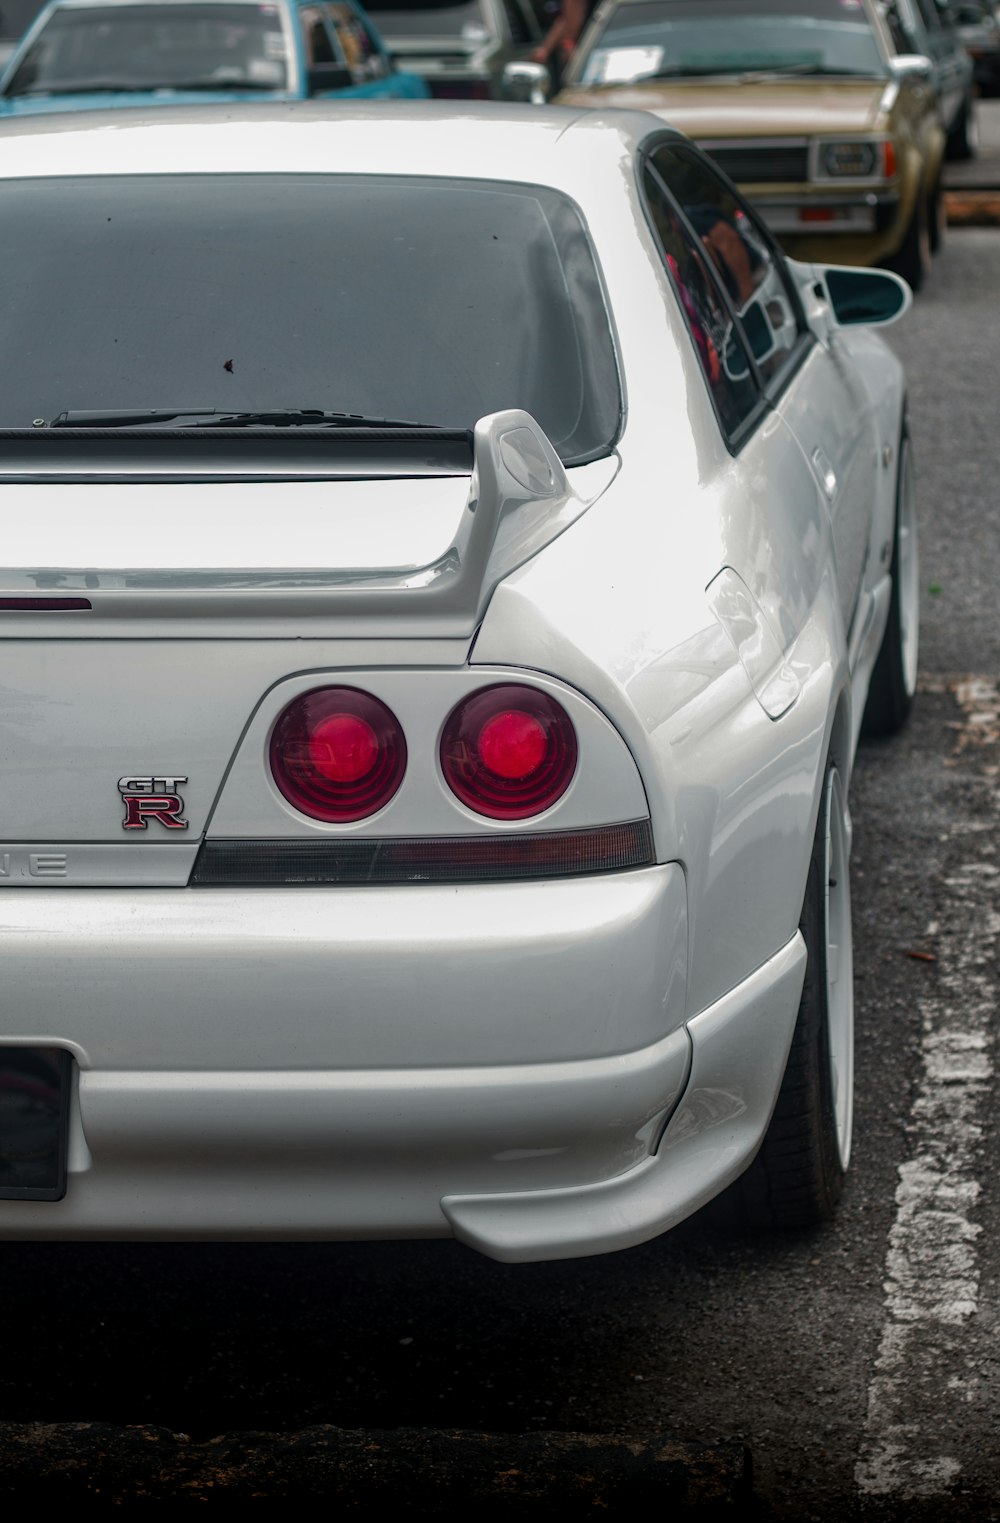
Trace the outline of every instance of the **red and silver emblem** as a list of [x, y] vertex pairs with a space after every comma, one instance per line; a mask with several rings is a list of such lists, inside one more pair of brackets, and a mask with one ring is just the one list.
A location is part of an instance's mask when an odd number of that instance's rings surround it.
[[184, 801], [176, 789], [189, 780], [184, 776], [127, 776], [119, 779], [118, 786], [125, 809], [123, 830], [146, 830], [151, 819], [169, 830], [186, 830], [189, 822], [183, 817]]

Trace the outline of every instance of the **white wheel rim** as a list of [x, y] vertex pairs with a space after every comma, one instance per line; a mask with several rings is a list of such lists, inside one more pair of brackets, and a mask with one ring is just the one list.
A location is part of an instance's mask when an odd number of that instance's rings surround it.
[[849, 823], [840, 775], [832, 768], [828, 779], [824, 801], [825, 823], [825, 902], [824, 911], [826, 995], [830, 1073], [837, 1147], [840, 1166], [846, 1170], [850, 1158], [853, 1118], [854, 984], [853, 977], [853, 953], [849, 869]]
[[900, 485], [896, 575], [898, 580], [902, 677], [907, 697], [911, 698], [916, 691], [919, 650], [919, 563], [916, 526], [916, 505], [913, 474], [908, 447], [904, 443], [900, 468]]

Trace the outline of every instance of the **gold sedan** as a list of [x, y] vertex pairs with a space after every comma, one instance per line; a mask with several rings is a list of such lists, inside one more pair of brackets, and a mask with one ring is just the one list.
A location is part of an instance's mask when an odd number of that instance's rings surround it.
[[941, 171], [945, 145], [926, 58], [895, 53], [889, 28], [874, 0], [603, 0], [581, 41], [555, 102], [562, 105], [613, 106], [653, 111], [700, 143], [754, 203], [787, 252], [798, 259], [844, 264], [887, 265], [918, 289], [942, 233]]

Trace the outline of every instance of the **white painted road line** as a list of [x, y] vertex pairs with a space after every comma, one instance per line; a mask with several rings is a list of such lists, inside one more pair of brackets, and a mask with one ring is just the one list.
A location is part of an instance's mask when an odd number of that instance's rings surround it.
[[[1000, 916], [994, 907], [999, 877], [992, 832], [972, 832], [959, 820], [952, 837], [978, 849], [945, 881], [947, 934], [941, 934], [937, 995], [922, 1001], [921, 1076], [908, 1121], [909, 1157], [899, 1166], [895, 1213], [885, 1260], [882, 1334], [871, 1382], [856, 1481], [860, 1494], [905, 1500], [937, 1496], [949, 1490], [961, 1472], [956, 1456], [934, 1450], [937, 1424], [913, 1423], [913, 1391], [933, 1393], [941, 1408], [967, 1405], [970, 1397], [956, 1353], [955, 1332], [977, 1314], [981, 1270], [977, 1242], [981, 1229], [973, 1218], [980, 1194], [981, 1145], [991, 1109], [999, 986], [992, 974], [1000, 931]], [[1000, 732], [1000, 695], [994, 683], [974, 679], [954, 689], [964, 716], [955, 747], [968, 763], [970, 749], [983, 748], [983, 793], [993, 800], [996, 785], [993, 747]], [[928, 934], [935, 937], [944, 928], [934, 925]]]

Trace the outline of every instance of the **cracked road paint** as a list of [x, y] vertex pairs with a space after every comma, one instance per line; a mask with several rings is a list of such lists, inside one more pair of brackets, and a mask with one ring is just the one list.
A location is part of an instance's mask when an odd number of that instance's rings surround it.
[[[982, 1145], [991, 1108], [998, 987], [994, 972], [1000, 925], [994, 903], [1000, 870], [994, 860], [993, 831], [971, 831], [965, 822], [956, 822], [950, 837], [961, 844], [960, 864], [944, 882], [943, 915], [947, 915], [949, 934], [940, 939], [938, 993], [921, 1001], [921, 1074], [908, 1118], [908, 1156], [898, 1169], [894, 1216], [885, 1257], [882, 1335], [871, 1381], [856, 1480], [861, 1495], [905, 1500], [940, 1496], [953, 1487], [962, 1469], [955, 1455], [935, 1452], [935, 1433], [912, 1419], [914, 1387], [937, 1393], [939, 1402], [974, 1403], [977, 1394], [961, 1374], [962, 1330], [977, 1313], [980, 1287], [979, 1226], [974, 1217], [981, 1193]], [[1000, 733], [1000, 695], [994, 682], [970, 678], [951, 686], [962, 717], [956, 726], [955, 759], [975, 763], [987, 797], [996, 800], [996, 749]], [[939, 938], [941, 928], [936, 922], [928, 928], [929, 939]]]

